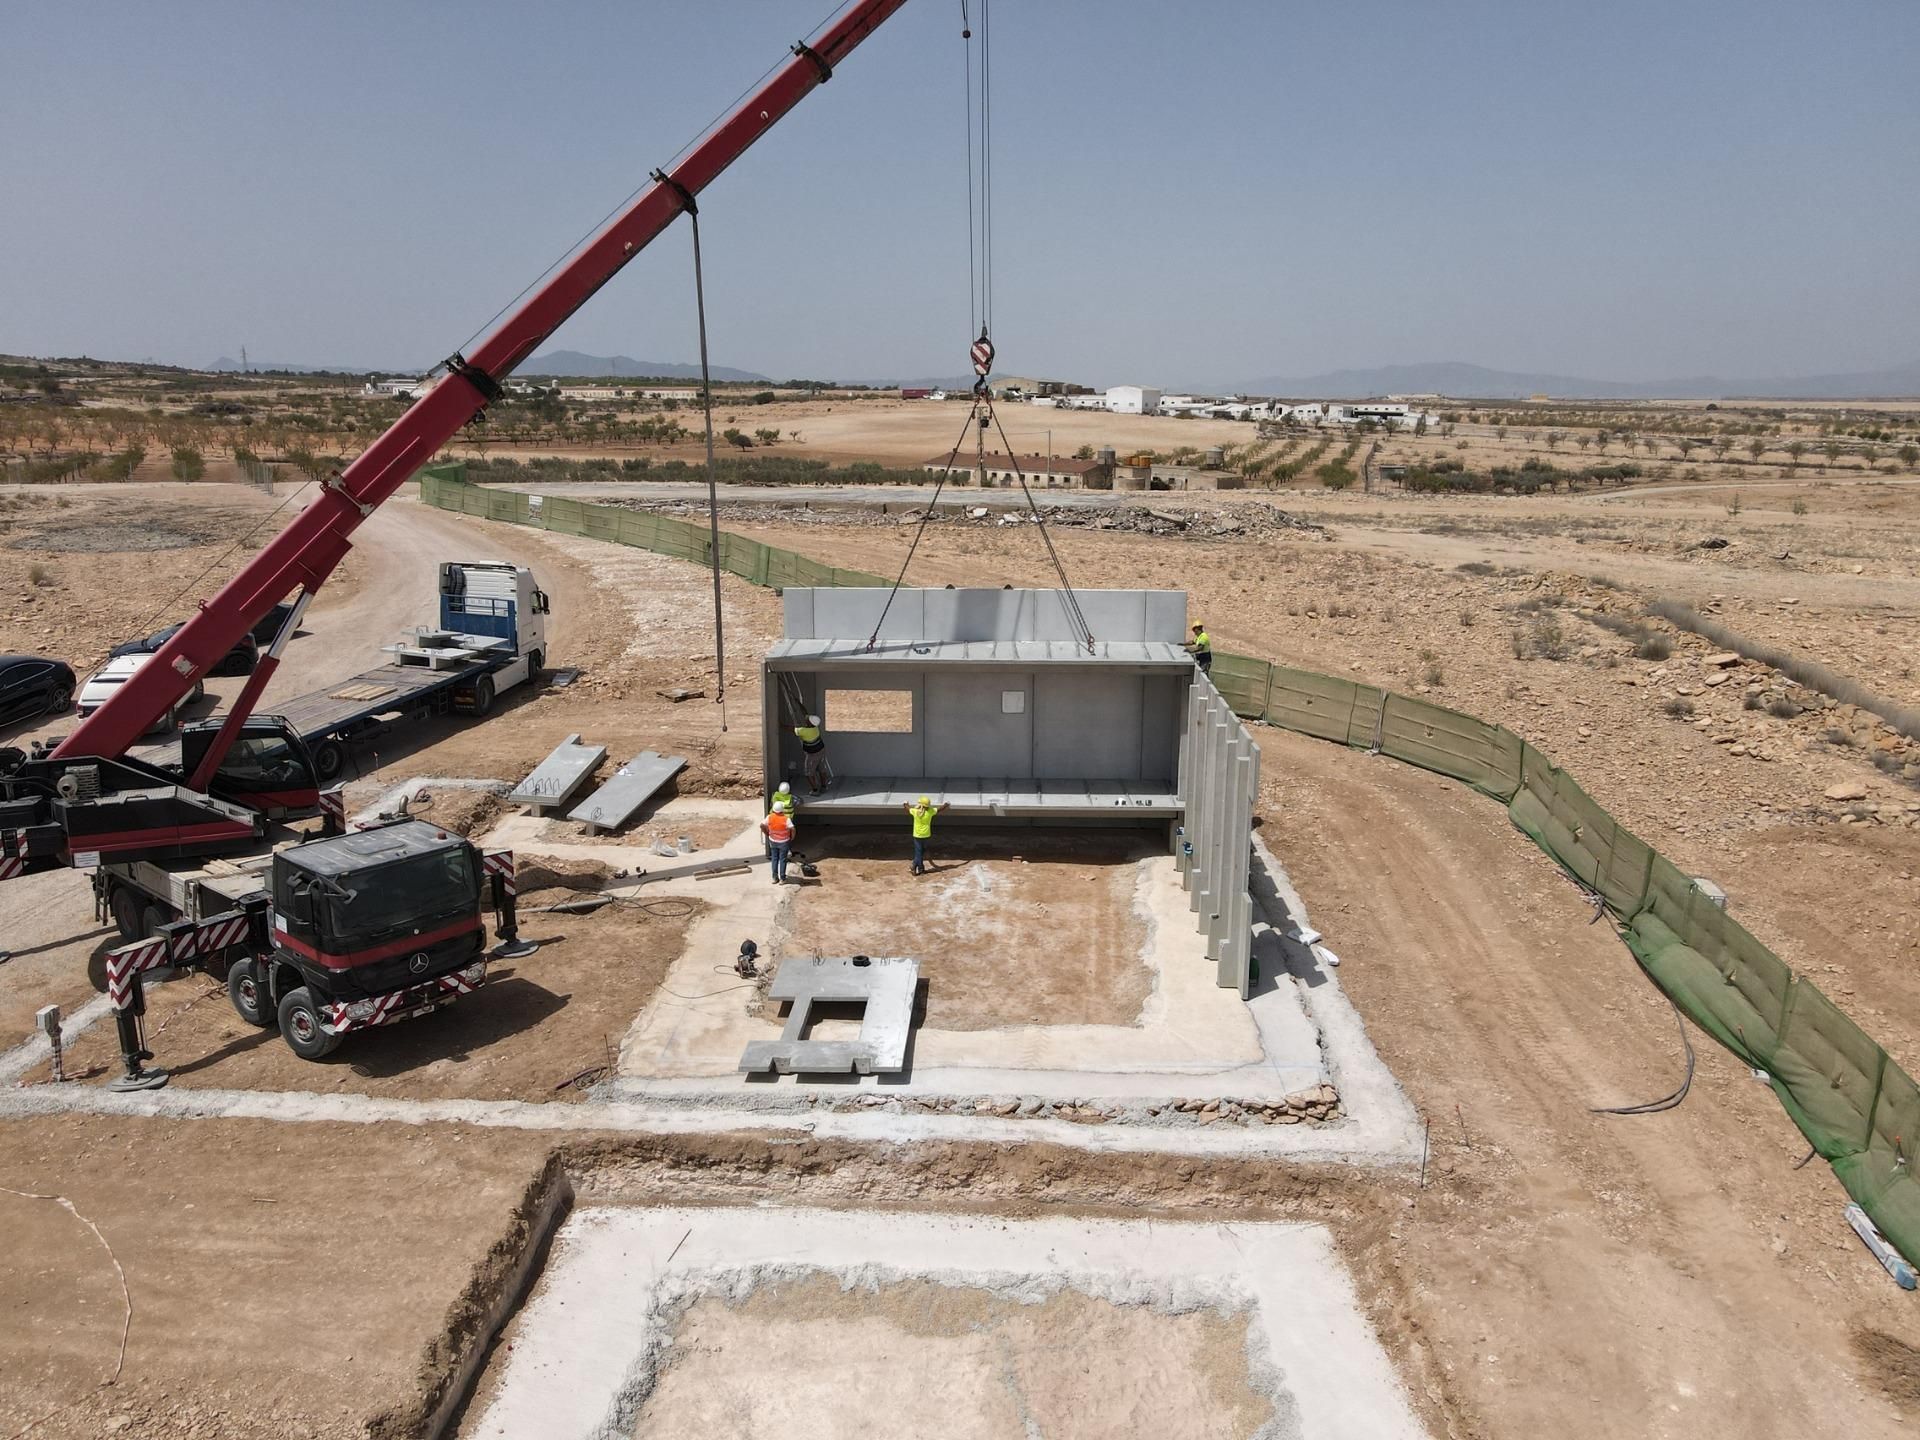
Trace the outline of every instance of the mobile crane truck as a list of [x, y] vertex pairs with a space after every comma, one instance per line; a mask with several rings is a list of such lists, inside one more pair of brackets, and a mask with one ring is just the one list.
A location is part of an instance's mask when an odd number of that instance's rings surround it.
[[[108, 990], [116, 1005], [128, 1088], [165, 1083], [165, 1071], [145, 1071], [140, 974], [163, 964], [223, 970], [239, 1013], [264, 1024], [269, 1008], [295, 1051], [316, 1059], [354, 1027], [387, 1022], [468, 988], [483, 939], [477, 911], [483, 874], [501, 911], [500, 937], [515, 942], [511, 855], [481, 856], [467, 843], [416, 822], [313, 840], [285, 826], [322, 808], [313, 752], [295, 723], [252, 711], [310, 600], [347, 553], [353, 531], [459, 432], [501, 397], [503, 380], [680, 214], [697, 212], [697, 195], [820, 83], [905, 0], [857, 0], [782, 63], [587, 242], [537, 284], [471, 352], [449, 355], [438, 377], [385, 433], [319, 487], [319, 496], [230, 579], [105, 703], [56, 744], [0, 750], [0, 880], [57, 866], [98, 866], [125, 888], [180, 916], [109, 954]], [[224, 718], [185, 737], [177, 771], [134, 752], [142, 736], [189, 693], [275, 605], [298, 591], [292, 610]], [[330, 828], [341, 829], [336, 790]]]

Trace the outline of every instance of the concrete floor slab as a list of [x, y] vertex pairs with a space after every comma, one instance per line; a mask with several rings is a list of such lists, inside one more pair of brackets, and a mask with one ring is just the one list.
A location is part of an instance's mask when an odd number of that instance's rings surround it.
[[[598, 1208], [578, 1211], [562, 1225], [540, 1282], [520, 1316], [488, 1401], [462, 1432], [478, 1440], [539, 1434], [556, 1440], [651, 1433], [635, 1427], [645, 1398], [675, 1363], [671, 1343], [679, 1316], [702, 1297], [747, 1298], [762, 1287], [828, 1277], [870, 1302], [908, 1279], [986, 1290], [1021, 1304], [1040, 1304], [1067, 1291], [1170, 1316], [1205, 1311], [1246, 1316], [1243, 1374], [1264, 1401], [1259, 1436], [1409, 1440], [1424, 1435], [1397, 1376], [1359, 1309], [1354, 1289], [1325, 1228], [1306, 1224], [1247, 1223], [1220, 1225], [1050, 1218], [1033, 1220], [786, 1208]], [[804, 1433], [806, 1420], [748, 1373], [738, 1383], [755, 1404], [741, 1435]], [[1167, 1435], [1169, 1418], [1142, 1411], [1117, 1430], [1103, 1421], [1100, 1435]], [[891, 1365], [911, 1370], [924, 1337], [905, 1329], [889, 1335]], [[1170, 1362], [1155, 1346], [1125, 1358], [1142, 1372]], [[893, 1434], [886, 1414], [874, 1413], [861, 1428]]]
[[[1019, 1025], [987, 1030], [942, 1031], [923, 1026], [914, 1033], [909, 1071], [862, 1082], [896, 1095], [1092, 1098], [1139, 1102], [1209, 1095], [1274, 1101], [1319, 1085], [1328, 1079], [1315, 1027], [1305, 1013], [1296, 987], [1276, 977], [1248, 1002], [1217, 985], [1171, 856], [1137, 862], [1134, 906], [1145, 922], [1144, 959], [1154, 983], [1135, 1025]], [[780, 1019], [768, 1006], [756, 1015], [751, 996], [715, 984], [715, 966], [729, 964], [744, 937], [762, 941], [779, 927], [779, 909], [793, 894], [768, 885], [763, 899], [748, 893], [726, 912], [710, 912], [690, 931], [685, 952], [622, 1043], [616, 1091], [625, 1098], [666, 1097], [703, 1103], [738, 1103], [750, 1086], [736, 1075], [737, 1060], [748, 1045], [779, 1038]], [[778, 1082], [781, 1090], [847, 1083], [794, 1077]]]

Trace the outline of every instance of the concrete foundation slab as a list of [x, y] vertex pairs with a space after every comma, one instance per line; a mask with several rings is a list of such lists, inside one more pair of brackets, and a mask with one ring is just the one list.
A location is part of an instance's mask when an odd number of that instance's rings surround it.
[[[1067, 1293], [1168, 1316], [1206, 1312], [1244, 1317], [1245, 1355], [1234, 1360], [1263, 1417], [1252, 1433], [1262, 1437], [1368, 1436], [1370, 1440], [1411, 1440], [1424, 1434], [1398, 1378], [1360, 1311], [1353, 1287], [1325, 1228], [1304, 1224], [1244, 1223], [1221, 1225], [1052, 1218], [1035, 1220], [788, 1208], [596, 1208], [577, 1211], [558, 1231], [545, 1273], [519, 1318], [489, 1405], [464, 1428], [469, 1437], [599, 1437], [659, 1433], [640, 1425], [645, 1398], [674, 1373], [674, 1333], [689, 1307], [709, 1296], [737, 1304], [763, 1289], [828, 1278], [877, 1311], [890, 1288], [915, 1280], [986, 1291], [1003, 1300], [1035, 1306]], [[759, 1362], [717, 1382], [733, 1384], [748, 1434], [787, 1433], [810, 1418], [762, 1380]], [[1139, 1410], [1102, 1434], [1157, 1436], [1180, 1434], [1186, 1415], [1155, 1413], [1153, 1391], [1142, 1391]], [[923, 1325], [888, 1333], [888, 1366], [913, 1373], [932, 1350]], [[897, 1433], [881, 1394], [870, 1415], [842, 1414], [860, 1424], [836, 1433]], [[1155, 1346], [1127, 1358], [1142, 1375], [1169, 1362]]]

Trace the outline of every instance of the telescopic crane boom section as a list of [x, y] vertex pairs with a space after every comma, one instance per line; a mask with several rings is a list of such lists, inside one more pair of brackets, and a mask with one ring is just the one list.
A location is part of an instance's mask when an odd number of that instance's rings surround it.
[[240, 640], [240, 636], [297, 586], [312, 595], [347, 553], [352, 532], [434, 453], [500, 394], [500, 382], [676, 218], [697, 195], [815, 87], [906, 0], [858, 0], [809, 45], [795, 45], [793, 57], [699, 141], [672, 173], [661, 173], [617, 218], [537, 289], [470, 354], [449, 357], [448, 373], [343, 471], [327, 480], [314, 501], [209, 601], [99, 709], [79, 724], [53, 752], [53, 757], [120, 757]]

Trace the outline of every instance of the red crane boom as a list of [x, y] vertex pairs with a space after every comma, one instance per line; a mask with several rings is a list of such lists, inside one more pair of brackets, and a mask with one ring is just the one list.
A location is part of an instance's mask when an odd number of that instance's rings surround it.
[[792, 58], [703, 138], [670, 175], [663, 172], [614, 220], [526, 300], [469, 355], [449, 357], [447, 374], [346, 468], [325, 482], [318, 498], [219, 591], [106, 703], [78, 725], [53, 752], [53, 757], [120, 757], [239, 641], [241, 635], [298, 585], [311, 596], [350, 549], [349, 537], [364, 519], [500, 393], [499, 383], [680, 214], [698, 194], [815, 87], [906, 0], [857, 0], [825, 30], [814, 45], [796, 44]]

